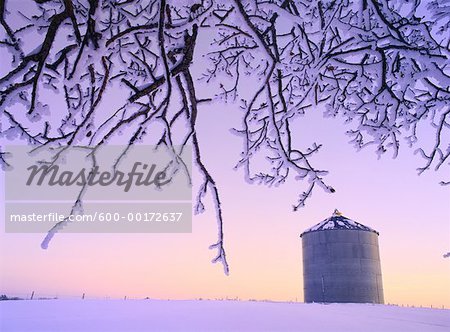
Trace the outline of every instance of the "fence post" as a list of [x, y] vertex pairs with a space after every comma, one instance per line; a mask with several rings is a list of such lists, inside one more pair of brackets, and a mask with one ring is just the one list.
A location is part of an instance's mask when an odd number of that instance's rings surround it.
[[30, 298], [31, 301], [33, 298], [35, 293], [33, 290]]

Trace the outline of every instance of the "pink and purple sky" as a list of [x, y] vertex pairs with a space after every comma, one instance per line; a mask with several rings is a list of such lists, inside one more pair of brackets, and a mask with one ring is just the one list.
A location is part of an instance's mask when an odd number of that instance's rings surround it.
[[291, 182], [277, 188], [245, 184], [242, 172], [232, 170], [240, 151], [240, 139], [228, 130], [232, 127], [239, 127], [240, 109], [235, 105], [214, 107], [205, 105], [200, 108], [199, 136], [205, 160], [216, 179], [221, 191], [225, 222], [224, 228], [227, 253], [230, 266], [230, 276], [224, 276], [221, 265], [209, 263], [216, 252], [207, 249], [216, 239], [216, 224], [211, 204], [207, 205], [207, 212], [193, 218], [193, 232], [189, 234], [57, 234], [46, 251], [40, 248], [44, 234], [0, 234], [0, 293], [25, 295], [33, 291], [41, 295], [78, 296], [85, 292], [89, 296], [175, 298], [227, 298], [287, 300], [302, 300], [302, 258], [300, 232], [331, 215], [336, 207], [349, 217], [380, 231], [379, 241], [386, 303], [450, 307], [450, 261], [442, 256], [450, 247], [450, 209], [448, 189], [437, 184], [445, 174], [430, 172], [418, 176], [415, 169], [423, 161], [409, 149], [404, 148], [396, 160], [386, 156], [380, 160], [369, 149], [356, 153], [344, 133], [346, 128], [338, 119], [324, 119], [319, 111], [308, 114], [293, 127], [297, 138], [306, 145], [316, 141], [324, 144], [324, 149], [315, 159], [317, 165], [330, 171], [327, 181], [336, 188], [336, 193], [331, 195], [316, 190], [305, 208], [293, 213], [291, 207], [302, 188], [301, 183]]

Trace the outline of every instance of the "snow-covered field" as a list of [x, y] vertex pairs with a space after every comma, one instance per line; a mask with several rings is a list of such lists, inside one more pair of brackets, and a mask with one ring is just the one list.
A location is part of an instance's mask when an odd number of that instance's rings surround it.
[[1, 331], [171, 331], [175, 330], [188, 331], [319, 331], [415, 331], [419, 332], [438, 331], [450, 331], [450, 310], [417, 308], [406, 308], [391, 306], [364, 304], [331, 304], [327, 305], [315, 304], [231, 301], [175, 301], [153, 300], [37, 300], [27, 301], [0, 301]]

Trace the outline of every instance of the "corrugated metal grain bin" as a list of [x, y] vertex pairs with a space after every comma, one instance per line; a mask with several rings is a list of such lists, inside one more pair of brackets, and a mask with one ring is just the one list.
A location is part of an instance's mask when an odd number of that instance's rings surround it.
[[302, 233], [304, 290], [304, 301], [308, 303], [313, 302], [322, 302], [329, 303], [333, 302], [348, 303], [384, 303], [381, 269], [378, 241], [379, 232], [345, 217], [340, 212], [336, 210], [332, 216]]

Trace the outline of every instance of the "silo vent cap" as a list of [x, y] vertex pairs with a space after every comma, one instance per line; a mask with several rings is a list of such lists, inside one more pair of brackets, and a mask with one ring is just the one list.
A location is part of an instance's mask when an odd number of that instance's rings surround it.
[[342, 216], [342, 213], [337, 209], [335, 209], [333, 213], [333, 216]]
[[346, 217], [337, 209], [335, 209], [331, 217], [328, 218], [308, 229], [303, 232], [300, 236], [302, 236], [306, 233], [319, 231], [332, 230], [359, 230], [373, 232], [379, 234], [377, 231], [371, 228]]

